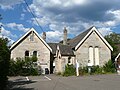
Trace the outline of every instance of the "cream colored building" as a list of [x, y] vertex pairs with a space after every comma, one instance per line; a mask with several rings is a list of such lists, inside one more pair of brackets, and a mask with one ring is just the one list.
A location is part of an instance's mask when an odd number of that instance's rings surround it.
[[46, 37], [45, 32], [42, 39], [38, 34], [33, 28], [31, 29], [17, 41], [11, 46], [11, 58], [16, 59], [17, 57], [21, 57], [21, 58], [26, 56], [32, 56], [33, 54], [37, 55], [38, 59], [38, 66], [39, 64], [42, 68], [44, 72], [42, 73], [45, 73], [45, 67], [46, 69], [47, 67], [51, 74], [52, 73], [64, 72], [66, 63], [67, 64], [73, 64], [74, 66], [76, 65], [76, 61], [78, 62], [80, 67], [88, 66], [89, 65], [91, 66], [96, 65], [103, 66], [107, 61], [111, 59], [111, 51], [113, 51], [113, 49], [110, 45], [98, 31], [94, 26], [93, 26], [72, 39], [71, 39], [67, 41], [67, 32], [66, 28], [64, 29], [63, 38], [63, 43], [46, 43], [45, 39]]
[[[56, 48], [55, 61], [54, 59], [55, 65], [55, 71], [56, 73], [61, 72], [63, 72], [65, 70], [65, 66], [68, 62], [68, 64], [73, 64], [75, 67], [77, 61], [80, 67], [89, 66], [94, 66], [92, 65], [97, 66], [95, 65], [103, 66], [107, 61], [111, 59], [111, 51], [113, 51], [113, 49], [110, 45], [105, 39], [98, 31], [94, 26], [85, 31], [80, 34], [72, 39], [71, 39], [67, 41], [67, 31], [68, 30], [64, 29], [64, 33], [63, 38], [64, 36], [63, 43], [64, 44], [56, 44]], [[55, 47], [52, 46], [52, 44], [50, 44], [51, 48], [55, 51]], [[55, 44], [54, 42], [53, 44]]]
[[41, 38], [35, 30], [33, 27], [32, 29], [31, 29], [17, 41], [12, 45], [10, 49], [11, 51], [11, 58], [15, 59], [14, 60], [19, 57], [22, 58], [27, 57], [25, 56], [33, 57], [31, 56], [36, 55], [38, 59], [37, 63], [40, 67], [41, 66], [43, 73], [42, 71], [43, 75], [45, 73], [45, 69], [48, 69], [50, 72], [50, 54], [52, 51], [52, 50], [49, 45], [45, 42], [46, 41], [42, 39], [44, 38]]

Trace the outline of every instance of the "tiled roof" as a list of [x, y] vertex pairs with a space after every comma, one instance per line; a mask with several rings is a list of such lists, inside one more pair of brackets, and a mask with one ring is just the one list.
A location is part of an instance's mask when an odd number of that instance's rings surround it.
[[74, 38], [68, 41], [69, 45], [73, 47], [71, 48], [75, 48], [76, 45], [84, 38], [93, 27], [94, 26], [91, 27], [87, 30], [80, 34]]
[[[73, 50], [76, 50], [74, 49], [78, 46], [76, 45], [80, 45], [78, 44], [83, 41], [83, 40], [87, 38], [86, 36], [90, 34], [92, 31], [91, 31], [93, 28], [96, 30], [96, 28], [93, 27], [95, 26], [93, 26], [91, 27], [77, 36], [74, 38], [68, 41], [68, 45], [64, 45], [60, 43], [49, 43], [49, 45], [52, 49], [54, 55], [55, 53], [56, 55], [57, 45], [59, 45], [60, 51], [62, 55], [74, 55]], [[104, 42], [104, 44], [105, 42], [107, 46], [108, 44], [108, 47], [112, 50], [113, 49], [109, 44], [99, 33], [100, 32], [95, 31], [98, 33], [101, 38]]]
[[48, 43], [48, 44], [52, 49], [52, 54], [56, 54], [57, 46], [58, 45], [62, 56], [63, 55], [68, 55], [66, 56], [70, 55], [74, 56], [73, 50], [72, 50], [71, 46], [67, 45], [65, 45], [58, 43]]
[[61, 55], [65, 55], [70, 56], [68, 55], [74, 56], [74, 53], [71, 47], [72, 46], [67, 45], [59, 44], [59, 48], [60, 48]]
[[68, 41], [68, 44], [70, 45], [64, 45], [60, 43], [48, 43], [48, 44], [52, 49], [52, 54], [56, 55], [54, 54], [56, 54], [57, 46], [58, 44], [60, 49], [61, 55], [74, 55], [74, 53], [72, 49], [73, 47], [74, 49], [76, 45], [84, 38], [93, 27], [90, 27], [89, 29], [80, 34], [74, 38]]
[[52, 54], [56, 54], [57, 47], [58, 43], [48, 43], [48, 44], [52, 49]]

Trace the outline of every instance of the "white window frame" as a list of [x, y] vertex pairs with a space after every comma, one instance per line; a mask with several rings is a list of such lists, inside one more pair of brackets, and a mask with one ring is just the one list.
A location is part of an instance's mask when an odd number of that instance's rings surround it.
[[97, 45], [95, 48], [95, 65], [99, 65], [99, 47]]
[[89, 63], [88, 61], [88, 66], [93, 66], [94, 64], [94, 51], [92, 50], [94, 50], [92, 46], [90, 46], [89, 49], [89, 61], [88, 59]]

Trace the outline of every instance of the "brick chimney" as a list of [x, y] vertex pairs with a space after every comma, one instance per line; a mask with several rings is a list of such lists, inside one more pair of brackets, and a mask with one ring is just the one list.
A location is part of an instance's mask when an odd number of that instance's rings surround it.
[[63, 39], [63, 45], [67, 45], [67, 30], [65, 26], [64, 29], [63, 34], [64, 32]]
[[45, 42], [46, 40], [46, 32], [43, 32], [42, 37]]

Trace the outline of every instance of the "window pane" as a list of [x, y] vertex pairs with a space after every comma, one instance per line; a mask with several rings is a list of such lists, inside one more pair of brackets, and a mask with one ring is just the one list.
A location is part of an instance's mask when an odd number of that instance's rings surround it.
[[88, 61], [89, 65], [89, 66], [93, 66], [94, 64], [94, 60], [93, 51], [93, 47], [89, 47], [89, 61], [88, 59], [89, 63]]
[[37, 51], [34, 51], [33, 54], [33, 56], [37, 56]]
[[29, 56], [29, 51], [25, 51], [25, 56]]
[[95, 47], [95, 65], [99, 65], [99, 48], [97, 47]]

